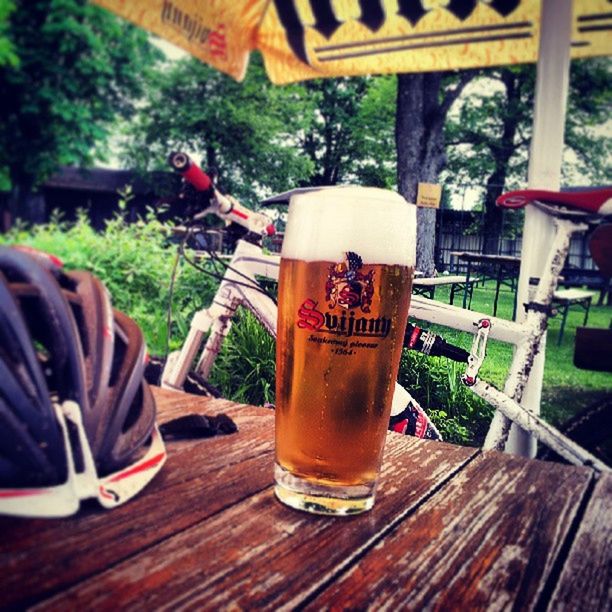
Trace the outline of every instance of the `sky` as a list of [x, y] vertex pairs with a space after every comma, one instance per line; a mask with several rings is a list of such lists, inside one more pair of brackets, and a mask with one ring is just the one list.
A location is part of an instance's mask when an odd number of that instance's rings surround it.
[[189, 57], [189, 54], [183, 50], [169, 42], [166, 41], [158, 37], [151, 35], [150, 38], [151, 43], [163, 51], [168, 59], [174, 61], [188, 57]]

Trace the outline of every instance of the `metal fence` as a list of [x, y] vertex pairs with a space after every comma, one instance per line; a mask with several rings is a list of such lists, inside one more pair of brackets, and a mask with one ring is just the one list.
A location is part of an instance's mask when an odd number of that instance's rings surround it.
[[[453, 219], [442, 223], [438, 222], [438, 229], [436, 238], [435, 255], [436, 266], [439, 272], [447, 271], [452, 272], [464, 272], [466, 268], [466, 262], [457, 262], [457, 258], [450, 256], [454, 252], [464, 252], [483, 253], [484, 229], [477, 233], [465, 233], [474, 229], [474, 217], [468, 213], [464, 213], [462, 220], [457, 214], [453, 215]], [[596, 269], [588, 248], [588, 234], [575, 235], [571, 241], [566, 268], [589, 271]], [[500, 238], [496, 255], [520, 256], [522, 245], [521, 237], [514, 238]]]

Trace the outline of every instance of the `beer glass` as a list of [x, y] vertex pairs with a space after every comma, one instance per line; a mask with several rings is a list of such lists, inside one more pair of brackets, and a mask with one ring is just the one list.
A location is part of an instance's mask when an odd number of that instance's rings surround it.
[[396, 193], [380, 189], [359, 187], [329, 187], [292, 195], [280, 267], [276, 367], [276, 429], [275, 493], [280, 500], [291, 507], [322, 514], [345, 515], [366, 511], [372, 508], [407, 320], [415, 258], [416, 230], [416, 209]]

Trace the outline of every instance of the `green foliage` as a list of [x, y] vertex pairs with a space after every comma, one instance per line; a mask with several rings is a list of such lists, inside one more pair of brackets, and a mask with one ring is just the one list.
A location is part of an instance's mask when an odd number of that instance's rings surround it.
[[9, 176], [13, 187], [20, 186], [30, 189], [43, 181], [61, 165], [74, 164], [90, 164], [109, 136], [114, 121], [118, 116], [129, 117], [133, 111], [134, 99], [140, 96], [149, 68], [160, 54], [150, 45], [146, 34], [107, 12], [83, 0], [36, 0], [16, 3], [16, 8], [8, 18], [9, 29], [7, 33], [13, 51], [18, 61], [6, 62], [0, 69], [0, 94], [3, 101], [0, 113], [0, 171]]
[[484, 70], [457, 106], [457, 111], [451, 115], [445, 126], [446, 140], [449, 146], [449, 170], [462, 180], [485, 185], [487, 178], [499, 170], [499, 160], [507, 160], [506, 174], [510, 180], [524, 177], [526, 170], [526, 156], [531, 135], [533, 112], [535, 77], [535, 68], [531, 64], [522, 66], [500, 67]]
[[354, 129], [355, 133], [354, 139], [356, 144], [352, 170], [357, 177], [357, 183], [391, 189], [395, 189], [397, 182], [396, 170], [397, 158], [395, 143], [395, 111], [397, 92], [397, 79], [393, 76], [369, 77], [367, 90], [361, 101], [356, 117]]
[[249, 311], [240, 311], [234, 323], [211, 372], [211, 382], [221, 390], [223, 396], [238, 402], [260, 405], [267, 403], [274, 403], [275, 391], [275, 342]]
[[352, 77], [314, 80], [305, 84], [306, 94], [317, 110], [310, 130], [306, 131], [300, 141], [300, 145], [313, 162], [315, 170], [309, 184], [322, 185], [332, 185], [349, 182], [357, 182], [373, 186], [387, 187], [395, 185], [395, 155], [394, 126], [396, 83], [395, 77]]
[[[464, 95], [445, 125], [448, 159], [447, 174], [456, 183], [464, 182], [485, 185], [489, 177], [500, 170], [495, 161], [509, 156], [501, 178], [505, 177], [506, 188], [516, 188], [525, 184], [533, 115], [535, 76], [535, 67], [530, 65], [519, 66], [491, 68], [483, 72], [469, 92]], [[562, 169], [564, 182], [574, 185], [578, 181], [594, 184], [611, 181], [609, 159], [611, 140], [602, 129], [608, 119], [612, 96], [610, 73], [612, 63], [609, 58], [590, 58], [571, 62], [567, 117], [566, 118], [564, 163]], [[511, 137], [509, 141], [504, 136]]]
[[363, 76], [354, 78], [322, 79], [307, 82], [305, 86], [307, 94], [313, 102], [317, 111], [310, 129], [305, 132], [301, 145], [314, 164], [315, 170], [311, 180], [314, 185], [334, 185], [342, 181], [346, 173], [349, 157], [355, 146], [353, 135], [353, 122], [366, 89], [366, 80]]
[[260, 57], [255, 54], [245, 80], [239, 83], [196, 60], [185, 60], [158, 72], [149, 85], [146, 100], [136, 121], [126, 128], [128, 139], [124, 154], [125, 160], [144, 169], [162, 167], [169, 150], [183, 149], [203, 158], [203, 164], [217, 167], [220, 171], [221, 189], [254, 204], [254, 194], [261, 196], [299, 186], [335, 184], [349, 182], [391, 187], [395, 184], [394, 121], [396, 87], [394, 77], [362, 77], [316, 80], [297, 85], [279, 87], [270, 84]]
[[[514, 214], [504, 214], [496, 205], [497, 198], [505, 190], [525, 186], [533, 120], [535, 77], [536, 73], [534, 65], [489, 68], [474, 83], [470, 94], [463, 97], [445, 127], [448, 156], [448, 164], [444, 174], [454, 182], [480, 185], [484, 188], [483, 213], [480, 222], [484, 252], [497, 253], [501, 235], [513, 236], [521, 231], [520, 218]], [[597, 58], [572, 62], [569, 86], [568, 109], [564, 136], [566, 145], [561, 169], [563, 180], [571, 185], [605, 183], [611, 179], [609, 160], [612, 142], [603, 129], [608, 120], [612, 91], [610, 84], [610, 60]]]
[[[86, 269], [99, 276], [109, 290], [115, 307], [133, 317], [141, 327], [152, 353], [164, 353], [166, 348], [167, 324], [167, 311], [170, 294], [170, 281], [175, 260], [176, 246], [168, 241], [168, 228], [152, 218], [133, 224], [126, 224], [120, 215], [109, 221], [104, 233], [95, 232], [82, 213], [74, 225], [68, 226], [57, 219], [28, 231], [18, 227], [9, 233], [0, 237], [0, 241], [9, 244], [26, 244], [54, 254], [61, 258], [68, 269]], [[209, 303], [214, 293], [214, 285], [208, 277], [188, 266], [182, 265], [178, 269], [173, 298], [172, 348], [178, 348], [186, 335], [194, 311]]]
[[19, 61], [9, 35], [9, 23], [8, 21], [11, 14], [15, 9], [15, 4], [10, 0], [0, 0], [0, 67], [7, 65], [12, 66], [17, 66]]
[[572, 61], [570, 75], [571, 93], [569, 97], [566, 124], [563, 175], [564, 183], [572, 185], [582, 184], [587, 185], [609, 184], [612, 180], [612, 166], [610, 162], [612, 155], [612, 139], [609, 135], [611, 130], [601, 129], [608, 124], [612, 105], [612, 60], [608, 58], [591, 58]]
[[444, 358], [430, 358], [415, 352], [404, 350], [400, 364], [399, 383], [406, 388], [426, 411], [440, 431], [445, 441], [461, 444], [481, 445], [492, 416], [492, 409], [460, 382], [461, 366]]

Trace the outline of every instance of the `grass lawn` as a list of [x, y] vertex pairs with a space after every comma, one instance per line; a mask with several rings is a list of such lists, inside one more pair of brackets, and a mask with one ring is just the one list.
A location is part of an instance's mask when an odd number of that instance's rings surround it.
[[[612, 394], [612, 377], [610, 373], [589, 371], [576, 368], [573, 364], [574, 345], [577, 326], [582, 326], [584, 318], [584, 310], [579, 307], [572, 307], [569, 312], [561, 345], [557, 345], [561, 319], [560, 315], [549, 320], [542, 400], [542, 414], [551, 423], [558, 425], [607, 394]], [[481, 371], [481, 377], [502, 389], [512, 356], [512, 347], [498, 342], [489, 342], [487, 356]], [[495, 282], [489, 281], [483, 286], [475, 287], [471, 306], [472, 310], [492, 315], [495, 292]], [[595, 295], [589, 314], [588, 327], [608, 328], [612, 320], [612, 306], [597, 306], [598, 295]], [[500, 292], [497, 316], [511, 320], [513, 308], [513, 294], [508, 287], [503, 287]], [[471, 347], [472, 335], [445, 328], [436, 328], [448, 340], [467, 349]], [[436, 288], [435, 299], [445, 303], [449, 301], [449, 289], [445, 287]], [[454, 303], [461, 305], [461, 299]]]

